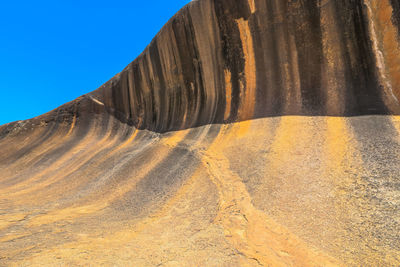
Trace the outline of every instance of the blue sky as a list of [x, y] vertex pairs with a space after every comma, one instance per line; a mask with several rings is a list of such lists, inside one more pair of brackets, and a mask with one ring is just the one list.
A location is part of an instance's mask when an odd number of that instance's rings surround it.
[[191, 0], [163, 0], [139, 1], [135, 0], [127, 1], [112, 0], [106, 1], [101, 0], [95, 1], [76, 0], [60, 1], [23, 0], [19, 1], [0, 1], [0, 125], [11, 121], [28, 119], [42, 114], [95, 89], [111, 78], [139, 55], [165, 23], [181, 8]]

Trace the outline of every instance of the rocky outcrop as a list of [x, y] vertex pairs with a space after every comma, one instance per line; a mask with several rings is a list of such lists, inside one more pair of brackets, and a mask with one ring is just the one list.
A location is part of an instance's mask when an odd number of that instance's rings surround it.
[[111, 110], [121, 119], [138, 127], [161, 132], [188, 128], [211, 123], [233, 122], [270, 116], [289, 115], [308, 115], [349, 116], [371, 114], [399, 114], [399, 92], [397, 69], [399, 57], [397, 4], [392, 5], [387, 1], [280, 1], [205, 0], [193, 2], [182, 10], [166, 25], [143, 53], [116, 77], [91, 95]]
[[399, 232], [400, 114], [400, 5], [394, 0], [197, 0], [187, 5], [167, 23], [141, 55], [121, 72], [100, 88], [37, 118], [0, 125], [0, 265], [47, 265], [224, 266], [396, 266], [400, 264]]

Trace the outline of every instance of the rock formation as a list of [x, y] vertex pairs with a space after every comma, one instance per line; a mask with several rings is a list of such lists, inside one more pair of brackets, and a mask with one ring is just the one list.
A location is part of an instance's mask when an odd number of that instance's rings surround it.
[[393, 0], [197, 0], [187, 5], [167, 23], [141, 55], [121, 72], [98, 89], [39, 117], [0, 126], [0, 265], [79, 265], [184, 266], [400, 266], [400, 103], [400, 3]]

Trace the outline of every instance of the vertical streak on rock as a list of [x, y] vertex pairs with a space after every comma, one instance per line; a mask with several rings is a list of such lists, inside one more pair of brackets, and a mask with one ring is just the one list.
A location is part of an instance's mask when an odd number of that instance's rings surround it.
[[129, 125], [130, 123], [131, 125], [131, 113], [132, 115], [131, 106], [132, 106], [131, 101], [131, 94], [129, 80], [129, 73], [126, 69], [125, 74], [125, 76], [123, 82], [123, 84], [126, 89], [126, 106], [127, 104], [126, 113], [126, 117]]
[[129, 76], [128, 78], [129, 73], [127, 71], [123, 71], [121, 74], [120, 85], [121, 98], [122, 98], [124, 119], [129, 123], [131, 111], [130, 95], [129, 86]]
[[255, 2], [255, 0], [248, 0], [249, 5], [250, 9], [250, 11], [252, 14], [255, 13], [256, 9]]
[[[163, 71], [163, 67], [161, 63], [159, 48], [159, 40], [155, 41], [149, 48], [149, 52], [148, 63], [150, 74], [152, 78], [153, 82], [154, 100], [155, 101], [154, 106], [153, 114], [155, 118], [155, 128], [157, 132], [164, 129], [168, 129], [170, 121], [166, 121], [164, 115], [168, 112], [165, 108], [166, 90], [165, 81]], [[174, 108], [180, 108], [179, 107]]]
[[[197, 107], [193, 104], [191, 108], [189, 105], [190, 98], [195, 99], [195, 96], [191, 95], [191, 90], [185, 86], [184, 78], [181, 61], [180, 51], [181, 47], [179, 46], [176, 37], [177, 24], [179, 24], [178, 20], [174, 20], [171, 26], [159, 36], [158, 48], [160, 59], [160, 64], [162, 71], [162, 75], [164, 78], [163, 87], [160, 89], [164, 91], [164, 99], [162, 99], [162, 115], [161, 121], [169, 123], [165, 127], [171, 128], [172, 127], [185, 128], [187, 124], [188, 114], [192, 115], [195, 112], [191, 111]], [[173, 96], [174, 91], [178, 91], [181, 95], [179, 95], [181, 104], [179, 116], [180, 121], [177, 121], [170, 125], [172, 122], [168, 122], [169, 116], [168, 113], [171, 108], [169, 98]], [[186, 37], [180, 37], [185, 39]], [[191, 116], [189, 119], [192, 120]]]
[[346, 85], [347, 89], [345, 104], [346, 108], [346, 115], [356, 115], [366, 111], [381, 114], [386, 113], [386, 108], [381, 98], [378, 79], [374, 68], [375, 64], [375, 60], [373, 54], [371, 40], [368, 31], [369, 23], [366, 18], [365, 11], [362, 0], [353, 0], [351, 1], [340, 0], [332, 2], [336, 5], [337, 19], [342, 29], [343, 41], [346, 45], [347, 55], [347, 69], [346, 73], [347, 77]]
[[[366, 15], [369, 22], [368, 25], [368, 30], [371, 40], [372, 51], [374, 56], [375, 62], [375, 69], [379, 84], [379, 87], [383, 89], [381, 96], [384, 103], [387, 108], [391, 111], [399, 104], [398, 100], [394, 94], [392, 88], [391, 84], [387, 77], [387, 72], [384, 59], [383, 50], [380, 45], [380, 41], [377, 32], [377, 26], [375, 22], [373, 7], [370, 0], [364, 0], [364, 4], [366, 8]], [[383, 0], [378, 3], [388, 4]], [[376, 2], [373, 3], [376, 4]]]
[[220, 33], [218, 29], [218, 23], [215, 11], [214, 1], [209, 0], [196, 2], [192, 5], [189, 13], [190, 15], [194, 41], [194, 45], [197, 56], [197, 62], [194, 62], [199, 65], [199, 77], [203, 84], [205, 93], [204, 100], [204, 114], [199, 114], [201, 123], [223, 122], [223, 118], [225, 109], [224, 74], [222, 66], [223, 66], [223, 61], [222, 57]]
[[256, 83], [257, 87], [256, 98], [255, 117], [261, 117], [265, 116], [276, 115], [280, 113], [282, 109], [282, 105], [281, 101], [283, 93], [281, 89], [281, 80], [280, 73], [277, 68], [279, 61], [279, 48], [277, 47], [276, 36], [276, 32], [277, 23], [275, 23], [273, 8], [273, 3], [270, 1], [255, 1], [257, 11], [255, 15], [251, 16], [249, 20], [254, 47], [256, 71]]
[[[169, 122], [161, 122], [159, 119], [159, 114], [160, 116], [159, 110], [161, 102], [159, 83], [160, 77], [158, 76], [153, 64], [159, 60], [158, 51], [157, 46], [158, 40], [153, 40], [149, 47], [149, 51], [145, 57], [145, 62], [147, 78], [149, 86], [149, 92], [150, 100], [151, 104], [149, 108], [150, 112], [151, 112], [148, 117], [150, 125], [152, 130], [161, 130], [158, 128], [164, 128], [164, 124]], [[154, 64], [158, 65], [157, 63]]]
[[142, 59], [138, 62], [138, 66], [137, 69], [139, 74], [138, 76], [140, 77], [138, 86], [138, 90], [141, 96], [141, 105], [142, 111], [141, 124], [143, 128], [150, 127], [148, 126], [147, 117], [152, 114], [148, 114], [149, 110], [148, 109], [150, 105], [149, 100], [149, 96], [150, 92], [149, 91], [149, 87], [146, 75], [145, 68], [145, 56], [143, 55]]
[[77, 106], [75, 103], [73, 106], [73, 119], [69, 130], [67, 134], [66, 133], [66, 137], [70, 136], [72, 133], [76, 124], [77, 117], [76, 114], [77, 110]]
[[280, 72], [278, 76], [279, 80], [279, 89], [281, 92], [281, 96], [279, 99], [283, 115], [284, 114], [291, 114], [299, 112], [301, 109], [301, 94], [297, 49], [295, 43], [293, 31], [288, 24], [288, 20], [285, 15], [288, 14], [287, 5], [284, 1], [275, 0], [271, 2], [271, 8], [273, 16], [274, 34], [273, 38], [277, 48], [276, 55], [278, 64], [274, 67]]
[[225, 74], [225, 84], [226, 102], [224, 116], [224, 121], [228, 120], [231, 110], [232, 92], [231, 78], [231, 74], [229, 70], [226, 69], [224, 72]]
[[115, 116], [120, 120], [124, 122], [126, 121], [125, 118], [125, 114], [124, 107], [125, 109], [124, 100], [124, 95], [122, 91], [121, 84], [121, 80], [120, 78], [111, 82], [111, 90], [112, 99], [111, 97], [112, 102], [112, 106], [111, 106], [114, 110]]
[[143, 94], [142, 96], [143, 91], [141, 87], [142, 80], [141, 73], [139, 65], [140, 64], [136, 62], [132, 64], [133, 77], [132, 79], [134, 83], [133, 91], [134, 99], [137, 100], [133, 103], [135, 104], [133, 110], [134, 115], [133, 120], [136, 126], [136, 127], [141, 129], [143, 126], [144, 109], [143, 104], [144, 106]]
[[305, 0], [303, 1], [293, 1], [288, 3], [288, 13], [290, 17], [289, 19], [293, 29], [295, 29], [294, 33], [298, 54], [299, 64], [301, 65], [300, 72], [301, 91], [303, 107], [303, 112], [313, 114], [317, 113], [320, 114], [325, 103], [325, 99], [321, 87], [321, 74], [322, 52], [322, 37], [320, 21], [320, 9], [317, 1], [313, 0]]
[[389, 0], [375, 1], [366, 0], [366, 4], [370, 23], [369, 29], [373, 43], [373, 47], [377, 64], [376, 68], [382, 85], [384, 87], [383, 98], [387, 107], [394, 113], [399, 113], [400, 81], [400, 52], [398, 31], [392, 23], [393, 9]]
[[231, 72], [232, 96], [231, 109], [231, 113], [228, 121], [236, 121], [238, 117], [238, 113], [240, 102], [241, 82], [243, 85], [244, 75], [244, 66], [245, 64], [242, 43], [240, 38], [240, 34], [236, 20], [242, 18], [246, 20], [250, 17], [250, 10], [247, 1], [235, 0], [233, 1], [214, 1], [215, 12], [219, 26], [220, 33], [222, 41], [222, 49], [224, 60], [224, 67]]
[[[193, 46], [190, 45], [192, 37], [188, 35], [186, 28], [187, 28], [187, 21], [181, 16], [174, 18], [171, 27], [172, 37], [170, 38], [174, 40], [174, 47], [176, 44], [176, 63], [177, 61], [180, 67], [175, 70], [171, 70], [169, 72], [176, 71], [180, 77], [180, 83], [177, 84], [172, 78], [167, 89], [168, 93], [168, 97], [174, 97], [175, 90], [182, 90], [185, 94], [183, 101], [188, 101], [188, 103], [190, 110], [187, 111], [191, 120], [195, 120], [197, 117], [197, 111], [201, 104], [201, 102], [196, 96], [203, 88], [196, 84], [195, 83], [195, 71], [194, 60], [195, 56], [193, 53]], [[173, 108], [172, 103], [167, 103], [168, 110]], [[168, 117], [168, 120], [173, 119], [173, 117]], [[193, 91], [189, 89], [193, 87]], [[183, 114], [183, 115], [187, 117], [189, 116]]]
[[290, 68], [290, 78], [291, 84], [290, 90], [287, 97], [288, 100], [285, 107], [287, 114], [295, 114], [301, 110], [301, 89], [299, 64], [298, 57], [298, 53], [296, 47], [295, 39], [292, 34], [288, 35], [288, 40], [289, 44], [288, 44]]
[[245, 78], [241, 85], [241, 101], [239, 109], [239, 120], [245, 120], [253, 118], [254, 114], [255, 103], [256, 83], [256, 74], [254, 54], [252, 37], [250, 31], [249, 25], [249, 21], [242, 18], [237, 21], [239, 31], [243, 49], [245, 63], [244, 70]]
[[134, 120], [135, 116], [134, 111], [136, 103], [134, 93], [134, 87], [133, 72], [130, 65], [128, 70], [127, 71], [127, 76], [128, 82], [127, 80], [128, 85], [129, 95], [129, 99], [130, 107], [129, 105], [130, 115], [129, 113], [130, 122], [134, 124]]
[[332, 0], [321, 7], [321, 23], [323, 46], [323, 73], [322, 77], [327, 100], [325, 110], [328, 114], [337, 115], [344, 114], [345, 110], [344, 102], [345, 98], [346, 82], [346, 71], [345, 60], [346, 56], [344, 50], [343, 43], [343, 39], [340, 33], [341, 29], [336, 20], [335, 7]]
[[340, 3], [332, 1], [333, 6], [334, 5], [332, 13], [335, 21], [338, 26], [338, 43], [339, 47], [340, 55], [342, 55], [343, 66], [343, 70], [344, 80], [342, 85], [345, 92], [343, 104], [341, 109], [345, 109], [343, 114], [353, 114], [355, 109], [347, 107], [347, 103], [353, 100], [355, 94], [354, 92], [354, 88], [356, 85], [355, 78], [356, 74], [354, 69], [356, 64], [356, 60], [354, 58], [354, 52], [356, 52], [355, 46], [353, 41], [350, 37], [354, 34], [354, 27], [348, 26], [351, 25], [353, 20], [349, 14], [341, 15], [341, 11], [340, 8], [343, 3], [342, 10], [351, 10], [350, 4], [348, 2]]
[[154, 97], [153, 99], [152, 81], [150, 80], [148, 68], [148, 59], [147, 61], [148, 54], [146, 54], [141, 61], [139, 67], [140, 65], [140, 74], [142, 78], [141, 91], [142, 89], [143, 99], [143, 106], [144, 110], [143, 117], [143, 122], [145, 127], [149, 127], [150, 130], [153, 130], [154, 125], [152, 124], [154, 114], [153, 113]]
[[393, 10], [392, 15], [392, 20], [393, 24], [397, 27], [398, 34], [400, 37], [400, 2], [397, 0], [390, 0], [391, 5]]

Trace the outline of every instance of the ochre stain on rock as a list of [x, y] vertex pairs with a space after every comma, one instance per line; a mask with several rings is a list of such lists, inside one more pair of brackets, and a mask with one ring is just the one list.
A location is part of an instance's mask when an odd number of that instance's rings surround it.
[[243, 19], [239, 19], [237, 22], [240, 34], [240, 38], [242, 43], [244, 57], [245, 63], [244, 71], [245, 79], [244, 83], [245, 84], [241, 83], [241, 89], [240, 98], [242, 99], [240, 107], [239, 121], [251, 119], [254, 115], [256, 87], [256, 74], [255, 63], [252, 38], [249, 26], [249, 22]]

